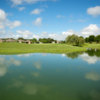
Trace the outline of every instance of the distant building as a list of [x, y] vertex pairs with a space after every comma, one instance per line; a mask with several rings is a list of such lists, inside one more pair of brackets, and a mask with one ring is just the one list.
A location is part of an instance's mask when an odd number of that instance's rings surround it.
[[53, 41], [52, 44], [55, 44], [55, 41]]
[[18, 40], [19, 44], [20, 43], [32, 44], [33, 43], [29, 40]]
[[59, 42], [61, 41], [57, 41], [57, 44], [61, 43]]
[[39, 42], [39, 44], [44, 44], [41, 42]]
[[31, 41], [29, 40], [26, 41], [28, 42], [26, 43], [31, 44]]
[[16, 42], [16, 40], [12, 38], [9, 38], [4, 41], [8, 42]]
[[23, 40], [18, 40], [19, 43], [23, 43]]
[[2, 41], [4, 40], [0, 39], [0, 43], [4, 42]]

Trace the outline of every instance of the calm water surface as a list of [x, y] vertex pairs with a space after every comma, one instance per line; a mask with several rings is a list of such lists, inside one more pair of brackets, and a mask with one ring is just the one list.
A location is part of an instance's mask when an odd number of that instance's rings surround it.
[[89, 52], [82, 53], [59, 54], [34, 54], [14, 55], [7, 55], [9, 56], [4, 55], [0, 55], [0, 100], [100, 100], [100, 52], [93, 52], [95, 51]]

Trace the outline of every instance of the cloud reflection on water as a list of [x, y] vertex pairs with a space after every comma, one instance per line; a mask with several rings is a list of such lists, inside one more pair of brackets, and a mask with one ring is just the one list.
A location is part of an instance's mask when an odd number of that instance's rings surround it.
[[15, 58], [6, 59], [6, 57], [2, 57], [1, 59], [0, 57], [0, 77], [2, 77], [6, 75], [8, 68], [9, 67], [12, 65], [19, 66], [21, 65], [21, 61], [14, 59]]
[[95, 56], [89, 56], [89, 55], [85, 53], [81, 55], [80, 54], [80, 58], [85, 61], [89, 64], [94, 64], [98, 61], [100, 61], [100, 58]]
[[100, 74], [99, 74], [95, 72], [90, 72], [86, 74], [85, 77], [86, 79], [94, 81], [100, 81]]

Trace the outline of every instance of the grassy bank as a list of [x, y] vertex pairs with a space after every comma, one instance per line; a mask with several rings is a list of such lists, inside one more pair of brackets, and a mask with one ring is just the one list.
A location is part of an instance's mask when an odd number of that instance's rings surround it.
[[73, 46], [65, 44], [32, 44], [28, 45], [30, 44], [26, 44], [12, 43], [0, 43], [0, 54], [19, 54], [23, 53], [21, 54], [28, 53], [64, 53], [75, 52], [82, 51], [86, 51], [86, 48], [95, 48], [100, 49], [100, 44], [86, 44], [82, 47]]

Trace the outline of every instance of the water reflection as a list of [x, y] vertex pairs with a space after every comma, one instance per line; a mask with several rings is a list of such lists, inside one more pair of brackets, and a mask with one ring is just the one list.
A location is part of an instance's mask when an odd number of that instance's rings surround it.
[[32, 75], [35, 77], [39, 77], [41, 75], [37, 72], [33, 72]]
[[20, 61], [13, 58], [7, 59], [5, 57], [1, 57], [3, 58], [0, 58], [0, 77], [4, 76], [7, 72], [9, 66], [10, 67], [11, 65], [20, 66], [21, 64], [21, 62]]
[[[73, 59], [78, 58], [78, 56], [84, 54], [84, 53], [91, 57], [97, 56], [95, 57], [100, 57], [100, 50], [91, 49], [93, 50], [88, 50], [85, 52], [74, 52], [65, 54], [68, 58], [72, 58]], [[64, 55], [64, 54], [63, 53], [63, 55]]]
[[99, 81], [100, 79], [100, 74], [99, 74], [96, 72], [88, 72], [90, 73], [86, 73], [85, 78], [89, 80], [95, 81]]
[[100, 61], [100, 58], [96, 57], [98, 56], [89, 56], [89, 55], [85, 53], [82, 55], [80, 55], [81, 59], [85, 61], [89, 64], [94, 64], [98, 61]]
[[100, 91], [98, 90], [92, 90], [87, 94], [80, 94], [79, 97], [80, 100], [100, 100]]
[[[0, 100], [49, 100], [96, 100], [100, 100], [100, 73], [100, 60], [99, 53], [95, 53], [92, 50], [92, 56], [89, 50], [89, 54], [87, 50], [87, 52], [82, 52], [63, 54], [45, 54], [47, 55], [41, 54], [14, 55], [6, 56], [0, 56]], [[21, 66], [19, 67], [13, 67], [15, 66]]]
[[72, 53], [68, 53], [65, 55], [69, 58], [75, 59], [76, 58], [80, 55], [84, 53], [85, 52], [74, 52]]
[[89, 56], [93, 56], [100, 57], [100, 50], [97, 50], [93, 49], [91, 50], [87, 50], [86, 52]]
[[89, 64], [94, 64], [98, 61], [100, 61], [100, 50], [95, 50], [97, 51], [93, 50], [89, 50], [85, 52], [78, 52], [68, 53], [67, 52], [66, 57], [73, 59], [75, 59], [79, 57], [83, 60], [87, 62]]
[[41, 62], [39, 61], [35, 62], [34, 62], [33, 66], [37, 69], [40, 70], [41, 68]]

